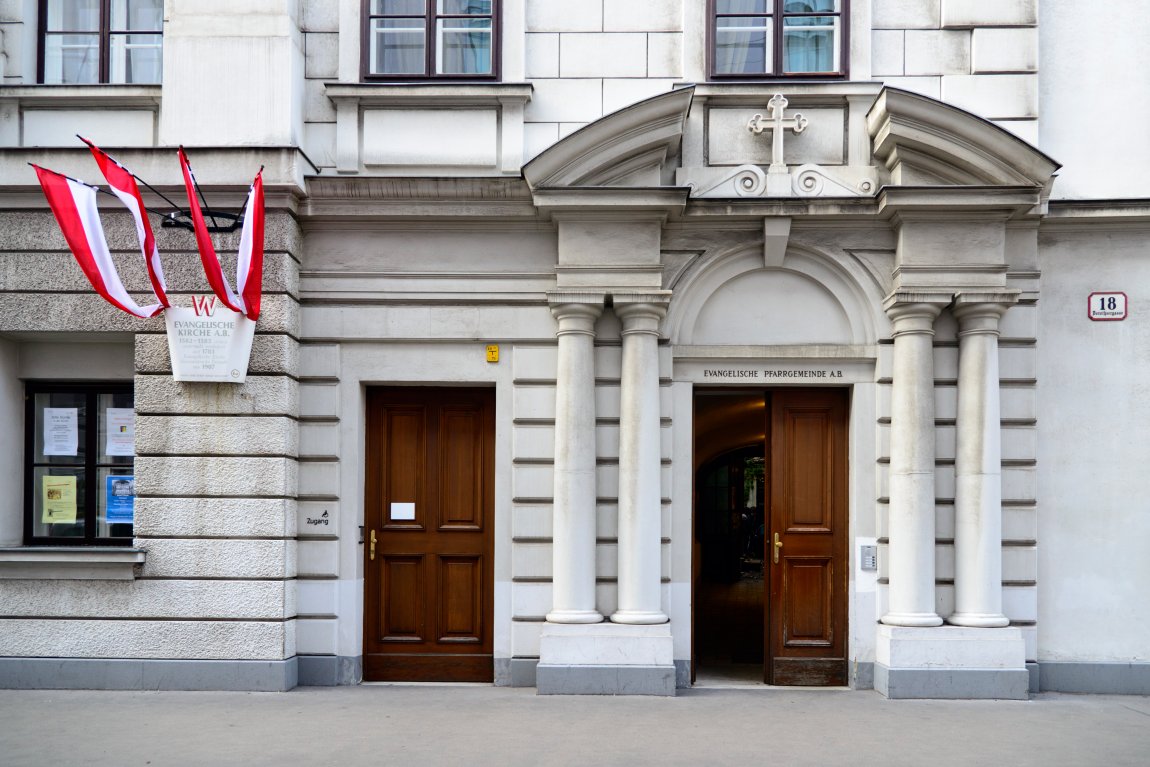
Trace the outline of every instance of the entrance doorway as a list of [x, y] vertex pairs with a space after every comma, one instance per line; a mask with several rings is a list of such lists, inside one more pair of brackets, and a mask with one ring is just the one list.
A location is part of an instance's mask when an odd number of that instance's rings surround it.
[[842, 686], [847, 683], [846, 653], [848, 564], [847, 465], [847, 389], [696, 390], [694, 413], [695, 496], [694, 529], [693, 672], [731, 681], [752, 679], [776, 685]]
[[493, 649], [494, 391], [488, 388], [370, 388], [367, 395], [364, 554], [365, 559], [364, 678], [368, 681], [493, 681]]

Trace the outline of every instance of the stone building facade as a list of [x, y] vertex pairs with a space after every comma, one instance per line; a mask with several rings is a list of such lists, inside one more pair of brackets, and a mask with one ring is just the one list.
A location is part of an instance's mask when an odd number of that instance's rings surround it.
[[[1145, 599], [1145, 396], [1150, 328], [1140, 299], [1150, 281], [1150, 144], [1140, 137], [1150, 100], [1109, 73], [1150, 63], [1131, 25], [1085, 28], [1067, 9], [1035, 0], [814, 0], [810, 3], [593, 0], [435, 3], [344, 0], [150, 3], [122, 29], [114, 2], [93, 4], [95, 16], [58, 21], [54, 2], [0, 3], [0, 424], [0, 686], [275, 690], [383, 679], [492, 681], [552, 693], [664, 693], [735, 677], [755, 683], [874, 687], [889, 697], [1023, 697], [1036, 690], [1150, 693], [1150, 606]], [[147, 204], [162, 211], [183, 192], [174, 148], [185, 146], [212, 208], [238, 210], [260, 166], [268, 193], [263, 307], [244, 384], [175, 382], [162, 321], [121, 314], [94, 294], [69, 253], [27, 162], [93, 181], [98, 175], [76, 132], [93, 140], [152, 185]], [[208, 290], [191, 233], [154, 223], [171, 294], [181, 306]], [[130, 291], [148, 293], [132, 220], [111, 202], [101, 210], [112, 250]], [[77, 476], [77, 520], [51, 527], [45, 477]], [[46, 409], [80, 411], [80, 448], [50, 450]], [[119, 474], [135, 481], [134, 518], [113, 524], [103, 486]], [[112, 409], [134, 409], [134, 455], [117, 454], [105, 440]], [[145, 30], [137, 82], [124, 81], [116, 40], [121, 29]], [[56, 41], [101, 13], [88, 64]], [[747, 26], [778, 42], [756, 66]], [[239, 233], [215, 236], [231, 270]], [[1104, 94], [1105, 112], [1084, 105], [1084, 94]]]

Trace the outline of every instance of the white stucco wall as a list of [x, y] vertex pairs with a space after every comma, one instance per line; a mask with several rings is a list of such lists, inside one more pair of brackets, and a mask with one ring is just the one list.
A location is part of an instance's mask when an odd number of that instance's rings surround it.
[[1146, 127], [1150, 122], [1150, 102], [1143, 84], [1144, 74], [1150, 66], [1150, 49], [1142, 32], [1135, 32], [1145, 12], [1145, 4], [1139, 0], [1118, 0], [1105, 6], [1105, 13], [1086, 21], [1080, 4], [1052, 2], [1042, 3], [1040, 27], [1040, 148], [1064, 165], [1053, 191], [1054, 198], [1122, 198], [1150, 196], [1150, 141], [1146, 141]]
[[[1150, 318], [1146, 314], [1150, 267], [1143, 234], [1115, 232], [1104, 238], [1095, 233], [1047, 233], [1042, 236], [1042, 288], [1038, 350], [1039, 412], [1039, 661], [1150, 661], [1150, 602], [1145, 595], [1150, 572], [1146, 546], [1150, 536], [1150, 444], [1146, 430], [1150, 385]], [[1130, 318], [1121, 322], [1097, 322], [1087, 319], [1087, 295], [1100, 290], [1124, 291], [1129, 295]]]

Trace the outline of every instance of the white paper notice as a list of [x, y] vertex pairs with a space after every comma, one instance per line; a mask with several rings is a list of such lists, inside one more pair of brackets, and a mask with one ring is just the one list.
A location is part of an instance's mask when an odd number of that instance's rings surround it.
[[78, 443], [78, 408], [43, 408], [43, 455], [48, 456], [76, 456]]
[[392, 502], [390, 506], [390, 516], [391, 520], [399, 521], [410, 520], [415, 520], [415, 503], [396, 503]]
[[134, 410], [130, 408], [106, 408], [106, 439], [105, 454], [109, 456], [134, 456]]

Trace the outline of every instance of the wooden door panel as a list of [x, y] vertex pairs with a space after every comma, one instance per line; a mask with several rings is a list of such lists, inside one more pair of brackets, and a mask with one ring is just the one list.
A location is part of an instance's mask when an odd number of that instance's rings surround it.
[[483, 436], [482, 412], [478, 408], [444, 407], [440, 422], [439, 440], [442, 458], [441, 475], [448, 480], [441, 488], [440, 516], [438, 523], [440, 528], [463, 528], [475, 530], [482, 530], [483, 456], [482, 444]]
[[439, 561], [439, 590], [438, 599], [439, 609], [438, 634], [440, 642], [467, 643], [481, 643], [483, 628], [482, 601], [481, 597], [484, 585], [481, 556], [440, 556]]
[[784, 559], [782, 602], [786, 611], [783, 623], [783, 645], [788, 648], [830, 647], [833, 642], [834, 630], [832, 618], [833, 584], [833, 562], [827, 558], [803, 557], [788, 557]]
[[827, 470], [833, 467], [828, 451], [833, 442], [828, 438], [830, 412], [820, 407], [816, 410], [789, 410], [784, 411], [785, 447], [788, 456], [787, 471], [783, 486], [792, 496], [785, 505], [788, 532], [799, 529], [829, 531], [831, 523], [831, 496]]
[[[385, 442], [383, 450], [385, 456], [383, 493], [389, 499], [382, 520], [384, 526], [416, 527], [421, 525], [425, 504], [425, 472], [424, 459], [426, 452], [424, 424], [427, 418], [426, 409], [421, 407], [403, 406], [387, 409], [384, 414], [385, 424]], [[415, 520], [403, 519], [394, 504], [415, 504]]]
[[424, 632], [424, 557], [419, 555], [395, 555], [382, 557], [382, 588], [384, 609], [379, 611], [383, 619], [380, 629], [380, 642], [422, 642]]
[[769, 595], [766, 617], [766, 681], [775, 684], [836, 685], [846, 684], [847, 558], [847, 391], [838, 389], [796, 390], [773, 390], [771, 397], [768, 448], [770, 509], [767, 535]]
[[[494, 504], [494, 390], [451, 388], [376, 388], [368, 391], [365, 493], [365, 599], [364, 678], [370, 680], [437, 681], [490, 681], [493, 677], [493, 547], [492, 524]], [[406, 519], [413, 503], [415, 520]]]

